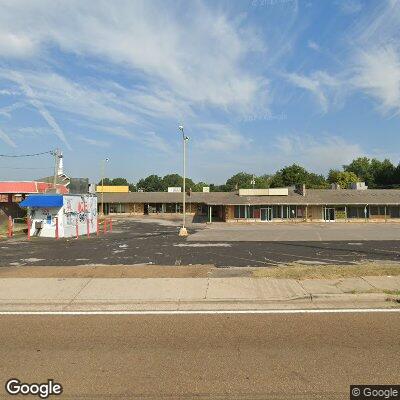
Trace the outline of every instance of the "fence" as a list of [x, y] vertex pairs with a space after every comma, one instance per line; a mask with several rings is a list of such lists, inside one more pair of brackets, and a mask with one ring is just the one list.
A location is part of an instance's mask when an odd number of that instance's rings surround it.
[[[31, 238], [31, 226], [32, 222], [29, 217], [23, 218], [16, 218], [12, 219], [10, 215], [7, 222], [7, 237], [10, 238], [14, 237], [16, 233], [20, 234], [24, 233], [25, 228], [27, 231], [27, 239], [30, 240]], [[106, 234], [108, 232], [112, 232], [113, 228], [113, 222], [111, 218], [105, 218], [103, 221], [97, 220], [96, 236], [99, 236], [102, 232], [102, 234]], [[76, 233], [75, 237], [78, 238], [85, 235], [90, 238], [89, 220], [87, 220], [87, 224], [85, 232], [80, 232], [78, 222], [76, 225]], [[57, 216], [55, 219], [55, 239], [59, 240], [59, 222]], [[21, 229], [16, 230], [15, 227], [16, 224], [21, 225]]]

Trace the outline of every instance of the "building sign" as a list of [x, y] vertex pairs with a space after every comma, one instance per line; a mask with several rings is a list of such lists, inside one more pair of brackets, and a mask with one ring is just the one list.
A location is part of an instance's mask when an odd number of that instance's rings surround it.
[[180, 193], [182, 191], [181, 187], [168, 187], [168, 192], [173, 193]]
[[210, 187], [203, 187], [203, 192], [205, 193], [209, 193], [210, 191]]

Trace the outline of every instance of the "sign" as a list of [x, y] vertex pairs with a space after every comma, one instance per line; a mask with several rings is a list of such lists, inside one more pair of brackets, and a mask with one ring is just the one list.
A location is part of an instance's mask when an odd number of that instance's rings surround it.
[[173, 193], [180, 193], [182, 191], [181, 187], [168, 187], [168, 192]]
[[205, 193], [209, 193], [210, 191], [210, 187], [203, 187], [203, 192]]

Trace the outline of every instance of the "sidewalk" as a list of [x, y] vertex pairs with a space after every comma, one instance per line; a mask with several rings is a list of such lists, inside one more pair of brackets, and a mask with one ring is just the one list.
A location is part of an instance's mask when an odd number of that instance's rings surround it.
[[0, 278], [0, 311], [105, 311], [178, 310], [243, 310], [317, 308], [369, 308], [376, 307], [383, 308], [400, 307], [399, 302], [400, 277], [373, 276], [373, 277], [350, 278], [331, 280], [305, 280], [239, 277], [227, 278], [14, 278]]

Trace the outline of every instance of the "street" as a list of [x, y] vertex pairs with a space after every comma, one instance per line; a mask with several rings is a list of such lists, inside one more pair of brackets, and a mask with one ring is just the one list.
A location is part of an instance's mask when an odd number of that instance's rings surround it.
[[[306, 264], [349, 264], [362, 261], [377, 260], [398, 262], [400, 258], [400, 240], [364, 240], [358, 236], [347, 238], [344, 233], [348, 228], [357, 229], [347, 226], [335, 226], [335, 235], [344, 240], [320, 241], [305, 240], [304, 229], [313, 230], [315, 225], [306, 226], [287, 226], [288, 242], [282, 232], [283, 228], [278, 226], [227, 226], [209, 229], [194, 224], [189, 228], [191, 235], [188, 239], [178, 237], [179, 221], [120, 219], [114, 222], [113, 232], [105, 235], [56, 240], [43, 238], [33, 238], [30, 242], [19, 239], [0, 242], [1, 266], [39, 265], [44, 266], [68, 266], [102, 264], [109, 265], [132, 265], [137, 264], [170, 265], [185, 265], [204, 264], [218, 267], [273, 266], [295, 262]], [[400, 225], [395, 227], [383, 224], [372, 225], [369, 229], [382, 230], [382, 237], [392, 234]], [[280, 229], [281, 234], [278, 241], [270, 241], [271, 230]], [[263, 234], [267, 235], [265, 240], [259, 241]]]
[[349, 384], [399, 384], [399, 343], [400, 319], [398, 313], [373, 313], [245, 315], [73, 315], [1, 315], [0, 320], [0, 374], [3, 380], [0, 398], [8, 398], [4, 391], [4, 382], [12, 377], [28, 382], [45, 382], [50, 378], [61, 384], [64, 390], [62, 398], [77, 399], [254, 399], [349, 399]]

